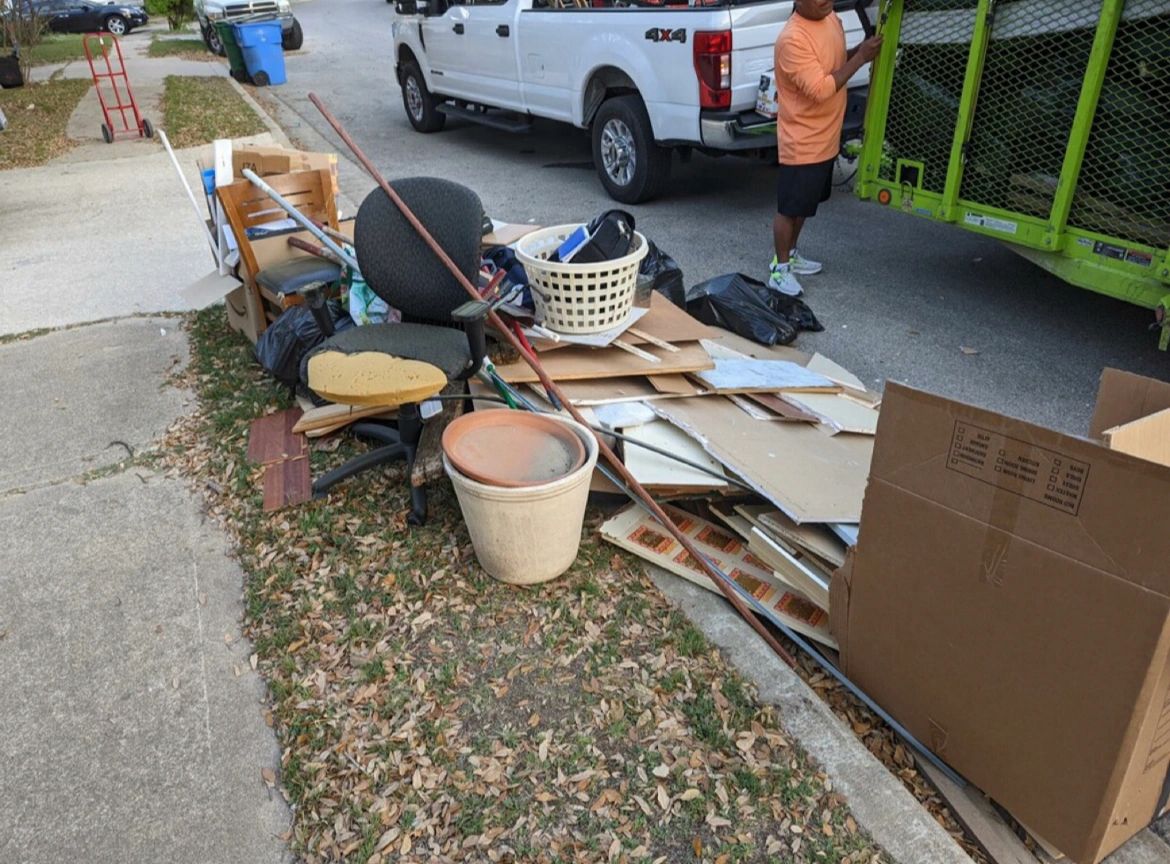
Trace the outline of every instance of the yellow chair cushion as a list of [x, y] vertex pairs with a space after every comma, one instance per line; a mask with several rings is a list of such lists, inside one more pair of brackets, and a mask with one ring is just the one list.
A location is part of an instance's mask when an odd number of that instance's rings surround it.
[[334, 402], [353, 405], [392, 406], [421, 401], [440, 392], [447, 384], [447, 376], [437, 367], [426, 362], [405, 359], [379, 352], [363, 352], [348, 354], [337, 351], [324, 351], [311, 357], [308, 362], [308, 387], [322, 397]]

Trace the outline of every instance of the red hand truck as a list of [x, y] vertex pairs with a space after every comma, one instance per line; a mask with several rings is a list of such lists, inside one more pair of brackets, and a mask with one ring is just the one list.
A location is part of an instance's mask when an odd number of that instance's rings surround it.
[[[102, 136], [106, 143], [112, 143], [118, 135], [133, 134], [137, 137], [152, 138], [155, 131], [149, 120], [141, 116], [130, 86], [119, 41], [116, 37], [106, 33], [91, 33], [83, 35], [83, 45], [105, 121], [101, 127]], [[102, 81], [108, 81], [111, 92], [109, 101], [102, 85]], [[117, 112], [118, 124], [113, 123], [112, 112]], [[102, 61], [105, 65], [105, 72], [99, 71]], [[114, 52], [109, 51], [112, 44]]]

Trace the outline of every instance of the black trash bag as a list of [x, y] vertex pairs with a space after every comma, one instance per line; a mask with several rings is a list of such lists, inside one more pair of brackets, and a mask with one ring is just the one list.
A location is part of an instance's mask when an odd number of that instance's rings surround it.
[[653, 279], [652, 290], [663, 293], [672, 303], [681, 308], [686, 308], [686, 292], [683, 274], [677, 263], [671, 256], [664, 252], [652, 241], [648, 241], [648, 250], [640, 265], [639, 275]]
[[818, 332], [824, 329], [808, 305], [798, 298], [785, 295], [768, 288], [764, 283], [740, 273], [732, 273], [713, 278], [690, 288], [686, 294], [686, 309], [689, 314], [706, 324], [723, 328], [767, 346], [790, 344], [801, 330]]
[[[294, 388], [299, 380], [301, 361], [305, 354], [325, 339], [308, 305], [303, 304], [291, 307], [282, 313], [260, 336], [255, 346], [255, 357], [262, 367], [279, 381]], [[352, 327], [354, 323], [340, 302], [331, 299], [326, 305], [336, 333]]]

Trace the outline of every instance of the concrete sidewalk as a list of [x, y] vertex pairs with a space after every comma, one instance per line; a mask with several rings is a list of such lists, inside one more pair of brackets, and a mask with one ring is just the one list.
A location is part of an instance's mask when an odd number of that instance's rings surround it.
[[[184, 308], [178, 291], [211, 269], [212, 260], [173, 167], [158, 141], [99, 144], [93, 92], [77, 107], [71, 127], [80, 144], [53, 165], [0, 173], [4, 202], [0, 212], [0, 272], [6, 291], [0, 314], [0, 336], [42, 328], [67, 328], [0, 342], [0, 366], [8, 376], [0, 439], [0, 635], [0, 861], [35, 864], [82, 860], [123, 864], [253, 862], [286, 862], [290, 813], [275, 784], [281, 759], [275, 736], [265, 723], [265, 685], [248, 662], [253, 649], [241, 635], [243, 576], [222, 530], [205, 518], [200, 499], [182, 481], [158, 475], [130, 459], [153, 449], [167, 428], [193, 405], [193, 396], [168, 383], [188, 360], [187, 339], [175, 317], [120, 317]], [[151, 61], [130, 71], [145, 105], [175, 64]], [[195, 183], [198, 149], [179, 152], [185, 174]], [[220, 63], [196, 63], [198, 74], [214, 74]], [[263, 143], [285, 143], [283, 136], [264, 135]]]
[[[130, 139], [104, 144], [100, 131], [102, 116], [95, 90], [91, 88], [72, 115], [66, 131], [76, 146], [44, 167], [4, 171], [4, 205], [0, 210], [0, 275], [6, 286], [5, 302], [0, 309], [0, 336], [119, 316], [189, 309], [177, 291], [211, 271], [214, 261], [201, 232], [196, 214], [159, 139]], [[147, 40], [134, 33], [123, 42], [127, 68], [143, 116], [162, 127], [161, 100], [166, 75], [228, 76], [223, 62], [146, 57]], [[197, 147], [178, 151], [179, 162], [202, 207], [198, 160], [208, 161], [209, 148]], [[259, 145], [289, 146], [287, 137], [246, 93], [237, 86], [270, 131], [246, 140]], [[70, 77], [89, 78], [89, 66], [84, 60], [53, 67], [37, 67], [36, 79], [56, 73]]]

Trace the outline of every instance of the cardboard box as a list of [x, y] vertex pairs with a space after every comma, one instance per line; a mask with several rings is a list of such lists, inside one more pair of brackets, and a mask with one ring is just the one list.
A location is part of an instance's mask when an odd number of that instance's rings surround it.
[[[1170, 782], [1170, 469], [1102, 445], [891, 383], [885, 392], [856, 553], [832, 579], [832, 626], [847, 674], [938, 755], [1076, 864], [1095, 864], [1151, 822], [1166, 806]], [[1099, 430], [1166, 405], [1170, 385], [1108, 370], [1102, 380], [1094, 428]]]
[[263, 311], [257, 305], [254, 292], [246, 286], [241, 285], [224, 297], [228, 323], [231, 329], [244, 335], [251, 343], [255, 344], [263, 328], [261, 324]]
[[275, 147], [232, 147], [232, 168], [235, 177], [242, 178], [242, 170], [247, 168], [262, 176], [291, 173], [296, 171], [309, 170], [328, 169], [331, 173], [334, 195], [339, 194], [338, 177], [338, 158], [336, 154], [291, 150]]

